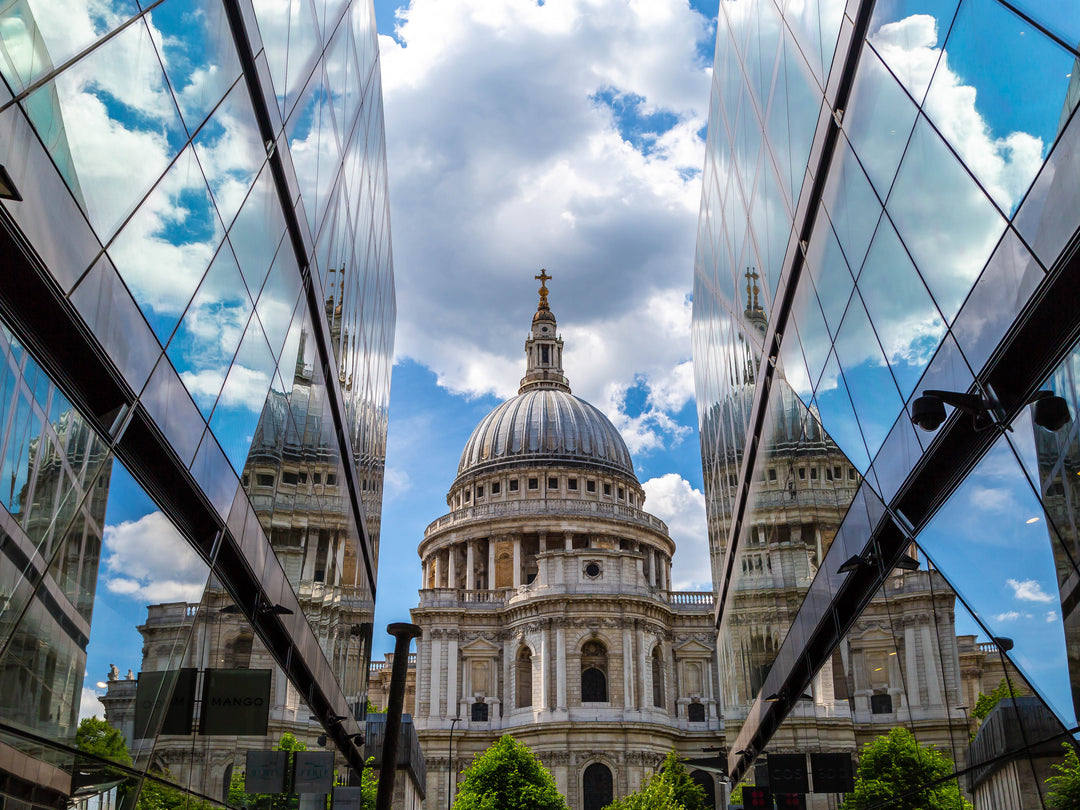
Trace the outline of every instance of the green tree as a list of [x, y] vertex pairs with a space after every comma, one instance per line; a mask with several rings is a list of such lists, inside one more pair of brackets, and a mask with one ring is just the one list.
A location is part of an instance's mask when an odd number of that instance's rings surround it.
[[568, 810], [565, 800], [559, 793], [552, 777], [529, 748], [509, 735], [504, 735], [483, 753], [476, 756], [468, 769], [453, 806], [453, 810]]
[[1056, 773], [1045, 781], [1050, 790], [1047, 795], [1047, 806], [1053, 810], [1075, 810], [1080, 807], [1080, 759], [1075, 748], [1070, 743], [1062, 743], [1065, 750], [1063, 763], [1054, 763], [1051, 767]]
[[1021, 696], [1029, 693], [1019, 683], [1014, 684], [1003, 677], [996, 688], [988, 695], [980, 692], [975, 705], [970, 715], [981, 723], [1002, 699]]
[[895, 727], [888, 734], [877, 737], [863, 746], [860, 756], [854, 792], [847, 794], [841, 810], [862, 810], [868, 808], [887, 806], [896, 810], [972, 810], [972, 805], [961, 796], [956, 778], [948, 779], [954, 772], [953, 764], [947, 755], [930, 746], [921, 746], [905, 727]]
[[361, 810], [374, 810], [377, 796], [378, 778], [374, 769], [374, 756], [366, 761], [364, 769], [361, 775]]
[[[287, 810], [297, 804], [296, 797], [289, 794], [253, 794], [244, 792], [245, 776], [239, 767], [234, 767], [230, 781], [228, 796], [228, 804], [235, 807], [254, 808], [261, 810]], [[299, 740], [290, 732], [285, 732], [272, 750], [288, 752], [286, 772], [291, 773], [293, 765], [295, 752], [307, 750], [306, 744]]]
[[119, 730], [113, 727], [106, 721], [93, 716], [82, 720], [79, 725], [76, 732], [76, 746], [81, 750], [119, 763], [123, 765], [130, 765], [132, 761], [123, 737]]
[[673, 750], [667, 756], [659, 771], [638, 791], [608, 805], [604, 810], [705, 810], [705, 790], [693, 781], [681, 759]]

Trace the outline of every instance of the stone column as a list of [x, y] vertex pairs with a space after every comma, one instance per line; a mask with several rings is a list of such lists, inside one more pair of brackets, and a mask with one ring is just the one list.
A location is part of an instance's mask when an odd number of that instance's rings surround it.
[[467, 549], [466, 574], [466, 590], [475, 590], [476, 586], [475, 569], [474, 540], [468, 540], [466, 544]]
[[565, 629], [561, 625], [556, 627], [556, 659], [557, 663], [556, 676], [556, 708], [560, 710], [567, 710], [567, 671]]
[[513, 587], [516, 588], [520, 587], [522, 583], [521, 568], [522, 536], [518, 534], [513, 537]]
[[917, 651], [915, 633], [915, 627], [908, 625], [905, 630], [906, 687], [905, 692], [907, 701], [909, 706], [921, 706], [917, 660]]
[[513, 664], [515, 645], [514, 639], [505, 639], [503, 647], [503, 667], [502, 712], [504, 717], [508, 716], [511, 711], [516, 708], [516, 683], [512, 683]]
[[653, 588], [657, 587], [657, 552], [653, 549], [648, 549], [649, 559], [649, 583]]
[[535, 707], [541, 710], [547, 710], [549, 707], [549, 687], [548, 678], [550, 658], [548, 638], [550, 630], [548, 626], [542, 626], [539, 631], [540, 639], [539, 663], [540, 667], [539, 687], [540, 699], [539, 704]]
[[716, 719], [717, 715], [717, 709], [715, 699], [713, 668], [713, 661], [711, 656], [706, 662], [706, 669], [707, 683], [706, 694], [709, 702], [708, 715], [709, 719]]
[[439, 588], [440, 584], [441, 567], [439, 563], [439, 555], [437, 551], [431, 555], [431, 564], [433, 567], [434, 575], [433, 588]]
[[639, 672], [637, 681], [640, 685], [638, 697], [638, 705], [640, 709], [644, 710], [648, 705], [646, 693], [647, 666], [645, 637], [643, 627], [639, 624], [636, 631], [637, 655], [638, 668]]
[[441, 681], [440, 673], [444, 671], [441, 665], [441, 639], [432, 635], [430, 643], [429, 661], [430, 673], [430, 702], [429, 717], [441, 717], [440, 693]]
[[566, 532], [564, 535], [564, 546], [565, 550], [570, 551], [573, 549], [573, 532]]
[[631, 640], [631, 631], [628, 627], [623, 629], [623, 648], [622, 652], [623, 664], [624, 698], [623, 706], [627, 708], [631, 708], [635, 705], [634, 696], [633, 655]]
[[447, 682], [447, 717], [458, 717], [459, 706], [457, 702], [458, 696], [458, 641], [456, 637], [452, 637], [448, 641], [446, 672]]
[[487, 588], [492, 591], [495, 587], [495, 539], [492, 535], [488, 537], [487, 570]]
[[[922, 636], [924, 655], [924, 662], [923, 671], [925, 672], [929, 705], [938, 706], [943, 704], [943, 699], [941, 687], [941, 669], [938, 651], [932, 640], [931, 628], [925, 624], [922, 628]], [[909, 679], [908, 688], [912, 686]]]
[[448, 588], [456, 588], [456, 561], [455, 546], [452, 544], [447, 547], [448, 560], [447, 571], [448, 578], [447, 583]]

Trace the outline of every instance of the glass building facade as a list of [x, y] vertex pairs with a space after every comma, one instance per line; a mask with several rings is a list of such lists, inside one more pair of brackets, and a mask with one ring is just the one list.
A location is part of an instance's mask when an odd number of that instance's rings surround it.
[[[0, 17], [0, 547], [0, 808], [86, 806], [115, 808], [252, 803], [245, 791], [247, 753], [277, 748], [326, 754], [318, 764], [341, 786], [358, 774], [371, 642], [395, 309], [378, 45], [371, 0], [1, 0]], [[330, 787], [286, 785], [309, 805]], [[296, 781], [305, 773], [299, 752], [289, 754]]]
[[[1078, 494], [1080, 467], [1078, 192], [1080, 13], [1071, 6], [1034, 0], [721, 0], [694, 279], [693, 340], [727, 738], [726, 767], [734, 785], [761, 785], [776, 754], [850, 753], [857, 765], [867, 746], [897, 728], [949, 763], [942, 776], [862, 806], [923, 806], [924, 791], [952, 789], [977, 808], [1044, 807], [1054, 786], [1047, 782], [1076, 736], [1080, 678]], [[810, 760], [810, 806], [837, 807], [837, 793]], [[924, 418], [926, 390], [970, 395], [935, 418]], [[1051, 400], [1032, 401], [1040, 391], [1064, 398], [1069, 419], [1053, 419]]]

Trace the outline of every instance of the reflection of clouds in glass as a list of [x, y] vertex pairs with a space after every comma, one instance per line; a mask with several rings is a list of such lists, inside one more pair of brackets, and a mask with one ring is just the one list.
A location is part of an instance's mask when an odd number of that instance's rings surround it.
[[927, 15], [912, 15], [906, 19], [883, 25], [870, 39], [899, 78], [916, 94], [926, 90], [933, 76], [933, 88], [924, 101], [926, 112], [1003, 209], [1009, 212], [1026, 190], [1042, 162], [1043, 144], [1041, 139], [1023, 132], [1013, 132], [1001, 138], [994, 138], [985, 117], [977, 108], [976, 89], [965, 83], [949, 64], [950, 54], [938, 48], [937, 20]]
[[91, 688], [83, 687], [81, 693], [79, 715], [79, 721], [93, 716], [104, 717], [104, 705], [98, 700], [99, 694]]
[[[262, 410], [270, 384], [270, 375], [263, 371], [250, 369], [240, 365], [234, 365], [229, 371], [229, 386], [222, 391], [221, 404], [226, 407], [241, 407], [257, 413]], [[193, 375], [183, 374], [183, 379], [195, 397], [204, 392], [200, 390], [201, 375]], [[217, 390], [211, 392], [216, 397]]]
[[199, 602], [208, 576], [208, 567], [163, 513], [154, 511], [136, 520], [105, 527], [103, 541], [107, 556], [105, 560], [106, 576], [105, 585], [111, 593], [127, 596], [148, 603], [184, 601]]
[[1014, 610], [997, 614], [991, 618], [996, 622], [1009, 622], [1021, 619], [1029, 620], [1034, 618], [1032, 614], [1028, 613], [1022, 613]]
[[1027, 579], [1022, 581], [1010, 578], [1006, 580], [1006, 584], [1013, 590], [1013, 594], [1016, 598], [1024, 601], [1043, 602], [1050, 602], [1054, 600], [1053, 596], [1043, 590], [1039, 582], [1032, 579]]
[[1012, 490], [1002, 487], [990, 487], [977, 485], [972, 487], [969, 498], [972, 507], [981, 511], [1000, 514], [1015, 515], [1019, 513], [1021, 507]]

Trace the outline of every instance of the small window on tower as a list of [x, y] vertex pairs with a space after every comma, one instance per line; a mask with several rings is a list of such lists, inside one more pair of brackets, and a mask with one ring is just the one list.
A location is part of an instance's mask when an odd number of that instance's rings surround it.
[[568, 478], [567, 484], [568, 490], [574, 491], [578, 490], [578, 479], [574, 478]]
[[467, 503], [471, 501], [471, 493], [467, 491], [464, 494], [464, 501]]
[[547, 485], [549, 489], [558, 489], [559, 482], [557, 477], [549, 477]]
[[511, 479], [509, 482], [509, 492], [517, 492], [519, 488], [519, 484], [518, 479]]
[[533, 490], [538, 490], [538, 477], [530, 477], [528, 480], [528, 489]]
[[805, 480], [806, 476], [806, 468], [802, 467], [800, 467], [798, 471], [799, 479], [801, 480]]
[[621, 487], [619, 487], [618, 492], [618, 499], [620, 500], [624, 499], [625, 495], [624, 489]]
[[775, 468], [770, 468], [768, 471], [768, 479], [771, 481], [777, 481], [777, 472]]
[[611, 486], [609, 483], [605, 483], [604, 486], [604, 495], [606, 496], [610, 496], [611, 494]]
[[549, 353], [549, 346], [541, 346], [541, 361], [543, 364], [547, 364], [550, 362]]
[[810, 480], [817, 480], [818, 476], [818, 468], [810, 468]]
[[481, 486], [477, 486], [476, 490], [476, 494], [477, 498], [480, 498], [484, 496], [484, 488], [481, 484]]
[[491, 489], [492, 495], [496, 495], [500, 494], [501, 488], [501, 482], [492, 482]]
[[586, 483], [586, 491], [589, 493], [595, 493], [596, 489], [596, 483], [592, 480], [588, 480]]

